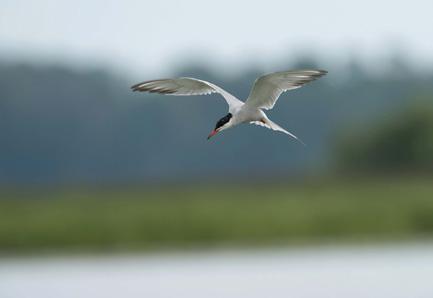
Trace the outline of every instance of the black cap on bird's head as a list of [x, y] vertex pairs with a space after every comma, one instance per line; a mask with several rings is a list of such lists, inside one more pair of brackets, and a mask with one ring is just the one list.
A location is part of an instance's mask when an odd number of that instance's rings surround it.
[[209, 134], [208, 139], [209, 139], [223, 129], [224, 126], [229, 122], [232, 117], [232, 115], [233, 114], [229, 113], [227, 115], [222, 118], [217, 122], [214, 130]]

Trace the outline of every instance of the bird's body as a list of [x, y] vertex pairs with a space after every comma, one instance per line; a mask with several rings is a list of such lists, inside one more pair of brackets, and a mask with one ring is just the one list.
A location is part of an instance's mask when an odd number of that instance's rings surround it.
[[226, 101], [229, 107], [229, 113], [218, 121], [214, 129], [208, 137], [209, 138], [221, 131], [243, 123], [250, 123], [266, 127], [275, 131], [283, 132], [300, 141], [297, 137], [270, 120], [266, 115], [263, 110], [272, 109], [281, 93], [298, 88], [309, 82], [314, 80], [328, 73], [322, 70], [294, 70], [296, 71], [277, 72], [259, 77], [255, 82], [249, 96], [245, 102], [243, 102], [223, 89], [209, 82], [192, 78], [165, 79], [148, 81], [137, 84], [131, 87], [133, 91], [148, 91], [148, 92], [182, 96], [193, 95], [205, 95], [213, 93], [219, 93]]
[[265, 118], [266, 116], [264, 112], [258, 108], [247, 106], [249, 105], [243, 104], [233, 109], [233, 114], [231, 126], [234, 126], [239, 124], [252, 122], [255, 121], [260, 121], [260, 120]]

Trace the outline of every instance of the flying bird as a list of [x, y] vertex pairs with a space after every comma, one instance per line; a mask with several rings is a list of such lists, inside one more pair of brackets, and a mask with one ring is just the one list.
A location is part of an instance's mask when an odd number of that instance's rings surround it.
[[185, 77], [170, 79], [162, 79], [147, 81], [136, 84], [130, 88], [134, 91], [144, 91], [169, 95], [183, 96], [198, 95], [206, 95], [214, 93], [218, 93], [224, 98], [228, 105], [228, 114], [223, 117], [216, 123], [215, 127], [208, 136], [209, 139], [222, 131], [242, 123], [249, 123], [262, 126], [272, 130], [282, 132], [290, 136], [303, 143], [300, 139], [277, 124], [269, 119], [266, 115], [263, 110], [268, 110], [273, 108], [278, 98], [283, 92], [299, 88], [305, 84], [319, 78], [327, 73], [327, 71], [321, 70], [310, 70], [297, 70], [278, 72], [267, 74], [257, 78], [253, 86], [247, 99], [243, 102], [228, 92], [216, 85], [206, 81], [193, 78]]

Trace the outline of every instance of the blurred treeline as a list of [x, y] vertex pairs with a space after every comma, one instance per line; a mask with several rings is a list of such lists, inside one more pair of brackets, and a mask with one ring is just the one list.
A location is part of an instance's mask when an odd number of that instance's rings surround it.
[[[129, 86], [139, 81], [158, 78], [158, 74], [145, 73], [138, 77], [124, 77], [105, 70], [77, 70], [58, 65], [41, 66], [9, 63], [3, 61], [0, 66], [0, 185], [40, 184], [60, 184], [131, 183], [194, 180], [221, 180], [259, 178], [272, 179], [279, 176], [325, 173], [337, 169], [350, 172], [386, 170], [398, 171], [403, 170], [432, 172], [433, 114], [433, 73], [418, 72], [406, 66], [405, 61], [397, 61], [381, 74], [371, 74], [355, 63], [343, 70], [329, 73], [326, 77], [307, 86], [283, 95], [274, 110], [267, 113], [273, 120], [300, 137], [307, 144], [306, 148], [286, 137], [258, 127], [246, 125], [230, 130], [210, 141], [205, 138], [218, 119], [226, 113], [226, 105], [218, 95], [202, 97], [166, 97], [158, 95], [131, 93]], [[242, 99], [247, 97], [252, 83], [263, 71], [257, 67], [227, 78], [214, 69], [190, 65], [173, 72], [173, 76], [190, 76], [212, 81]], [[321, 68], [315, 59], [304, 59], [295, 64], [282, 65], [279, 70], [295, 68]]]
[[338, 144], [335, 153], [338, 157], [338, 165], [340, 170], [354, 172], [361, 174], [371, 173], [384, 174], [394, 173], [413, 174], [433, 174], [433, 96], [429, 96], [418, 98], [412, 98], [413, 100], [404, 110], [399, 113], [395, 113], [391, 118], [379, 119], [365, 126], [346, 133]]

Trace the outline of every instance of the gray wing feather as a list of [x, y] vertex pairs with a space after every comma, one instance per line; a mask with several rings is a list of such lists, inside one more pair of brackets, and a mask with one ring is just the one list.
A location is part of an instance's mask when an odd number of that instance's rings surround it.
[[246, 102], [249, 106], [264, 109], [272, 109], [278, 98], [283, 92], [299, 88], [305, 84], [319, 78], [327, 73], [327, 71], [321, 70], [295, 70], [293, 71], [277, 72], [259, 77], [255, 82], [248, 98]]
[[234, 107], [244, 104], [242, 102], [225, 90], [211, 83], [201, 80], [192, 78], [182, 77], [183, 78], [169, 79], [163, 79], [147, 81], [136, 84], [130, 88], [134, 91], [144, 91], [169, 95], [181, 96], [200, 95], [206, 95], [214, 93], [218, 93], [222, 95], [228, 104], [230, 110]]

